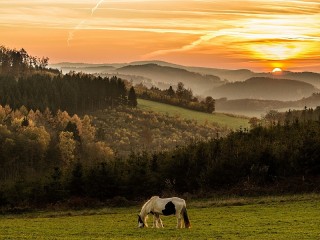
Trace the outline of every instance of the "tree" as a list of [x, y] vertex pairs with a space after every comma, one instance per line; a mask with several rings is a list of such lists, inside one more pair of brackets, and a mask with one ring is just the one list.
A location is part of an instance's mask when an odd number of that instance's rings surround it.
[[256, 117], [252, 117], [251, 119], [250, 117], [249, 123], [251, 128], [253, 128], [257, 127], [259, 123], [259, 119]]
[[71, 132], [64, 132], [62, 131], [59, 135], [59, 142], [58, 147], [60, 151], [61, 157], [64, 167], [64, 168], [68, 169], [74, 161], [75, 159], [75, 155], [76, 143], [73, 137], [73, 133]]
[[206, 111], [209, 113], [211, 113], [215, 111], [215, 101], [211, 96], [207, 96], [209, 97], [206, 97], [205, 102], [206, 107]]
[[168, 90], [167, 88], [167, 95], [171, 97], [173, 97], [175, 95], [175, 91], [173, 89], [171, 85]]
[[184, 84], [181, 82], [179, 82], [177, 87], [176, 94], [179, 99], [182, 99], [184, 94], [185, 88], [184, 89]]
[[80, 136], [83, 143], [86, 144], [94, 141], [96, 131], [95, 127], [91, 125], [91, 120], [89, 116], [87, 115], [85, 115], [82, 121], [82, 131], [81, 136]]
[[133, 87], [131, 87], [129, 91], [128, 98], [128, 102], [129, 106], [134, 107], [138, 106], [137, 105], [137, 97], [135, 91]]
[[65, 129], [64, 130], [65, 132], [69, 132], [73, 133], [73, 136], [76, 141], [80, 142], [81, 138], [80, 140], [80, 136], [79, 131], [76, 124], [70, 121], [69, 121]]

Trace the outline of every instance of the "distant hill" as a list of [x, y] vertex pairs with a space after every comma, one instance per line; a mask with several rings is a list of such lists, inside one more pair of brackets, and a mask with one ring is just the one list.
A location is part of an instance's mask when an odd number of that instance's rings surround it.
[[[265, 77], [287, 79], [296, 80], [306, 82], [311, 84], [320, 89], [320, 73], [308, 72], [295, 72], [285, 71], [278, 75], [274, 75], [273, 73], [269, 72], [263, 72], [261, 73], [253, 72], [247, 69], [238, 69], [234, 70], [226, 69], [222, 69], [203, 67], [185, 66], [171, 63], [163, 61], [153, 60], [155, 61], [137, 61], [129, 63], [122, 63], [100, 64], [76, 63], [70, 63], [66, 62], [54, 64], [50, 64], [50, 67], [55, 67], [61, 69], [64, 73], [70, 71], [70, 70], [87, 72], [88, 73], [101, 73], [116, 74], [116, 69], [121, 68], [126, 66], [145, 65], [154, 64], [159, 66], [168, 67], [187, 70], [187, 71], [201, 74], [202, 75], [213, 75], [218, 77], [222, 80], [225, 80], [231, 82], [244, 81], [247, 79], [254, 77]], [[107, 67], [101, 69], [94, 67]]]
[[320, 75], [319, 73], [307, 72], [283, 72], [283, 74], [279, 77], [282, 77], [288, 79], [296, 80], [301, 81], [314, 85], [315, 87], [320, 88]]
[[[204, 96], [211, 95], [216, 98], [227, 97], [229, 100], [242, 98], [243, 99], [276, 100], [286, 101], [290, 100], [294, 101], [309, 96], [320, 89], [320, 74], [311, 72], [293, 72], [285, 71], [280, 74], [275, 75], [272, 73], [258, 73], [245, 69], [232, 70], [202, 67], [184, 66], [162, 61], [135, 61], [137, 62], [125, 63], [99, 64], [75, 63], [62, 63], [49, 65], [60, 69], [64, 73], [72, 71], [89, 73], [108, 77], [113, 76], [117, 76], [129, 81], [131, 81], [135, 84], [142, 83], [148, 87], [155, 86], [163, 89], [167, 88], [171, 85], [175, 87], [179, 81], [183, 82], [186, 88], [191, 88], [195, 94]], [[249, 82], [245, 81], [252, 78], [257, 80], [255, 85], [254, 81]], [[302, 84], [307, 82], [307, 85]], [[273, 81], [266, 81], [268, 79]]]
[[208, 95], [210, 95], [215, 98], [221, 98], [225, 97], [229, 99], [247, 99], [274, 100], [280, 100], [284, 101], [293, 100], [297, 100], [311, 95], [315, 92], [320, 91], [312, 85], [304, 82], [292, 80], [284, 79], [279, 79], [263, 77], [254, 77], [242, 82], [228, 83], [224, 85], [217, 87], [206, 93]]
[[128, 64], [92, 64], [70, 63], [65, 63], [53, 64], [50, 66], [58, 68], [64, 73], [67, 73], [71, 71], [81, 72], [100, 75], [111, 76], [115, 75], [129, 81], [133, 81], [136, 84], [141, 82], [145, 84], [149, 87], [153, 85], [162, 89], [167, 88], [170, 86], [177, 86], [178, 82], [183, 82], [186, 88], [191, 88], [195, 94], [201, 94], [209, 88], [217, 87], [225, 83], [225, 81], [221, 81], [219, 77], [210, 74], [193, 72], [182, 68], [178, 65], [168, 63], [160, 61], [143, 61], [141, 62], [135, 62]]
[[212, 75], [205, 75], [198, 73], [188, 71], [184, 69], [177, 68], [166, 66], [161, 66], [156, 64], [150, 63], [151, 64], [137, 65], [130, 65], [120, 68], [116, 69], [116, 72], [122, 74], [143, 76], [143, 77], [151, 79], [161, 85], [166, 84], [169, 86], [172, 85], [177, 85], [178, 82], [183, 82], [186, 88], [191, 88], [194, 93], [201, 94], [209, 88], [220, 86], [224, 83], [219, 77]]
[[261, 115], [265, 115], [268, 111], [272, 110], [276, 110], [280, 112], [287, 111], [290, 109], [301, 110], [305, 108], [305, 107], [314, 109], [320, 105], [320, 93], [313, 93], [311, 96], [294, 101], [287, 101], [269, 100], [247, 99], [241, 99], [229, 100], [225, 98], [221, 98], [216, 100], [216, 111], [219, 112], [231, 113], [241, 115], [253, 117], [253, 116], [257, 117], [261, 117]]

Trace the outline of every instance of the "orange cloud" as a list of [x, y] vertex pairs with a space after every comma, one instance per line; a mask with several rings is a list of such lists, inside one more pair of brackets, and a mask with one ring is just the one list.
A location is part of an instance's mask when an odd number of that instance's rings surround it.
[[22, 1], [12, 0], [2, 4], [0, 11], [0, 44], [18, 48], [24, 47], [29, 51], [43, 51], [40, 55], [45, 55], [56, 61], [100, 62], [119, 61], [128, 61], [142, 59], [161, 59], [186, 64], [213, 66], [225, 64], [234, 68], [244, 68], [261, 69], [265, 61], [280, 61], [291, 62], [292, 69], [299, 69], [304, 66], [306, 70], [317, 70], [320, 56], [318, 48], [320, 39], [320, 1], [304, 0], [235, 0], [231, 1], [217, 0], [213, 1], [205, 0], [164, 0], [160, 1], [152, 0], [77, 0], [70, 2], [59, 0], [26, 0]]

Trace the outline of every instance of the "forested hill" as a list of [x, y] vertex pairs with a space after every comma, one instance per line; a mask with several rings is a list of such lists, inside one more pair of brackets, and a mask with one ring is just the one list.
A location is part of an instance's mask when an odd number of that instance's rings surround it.
[[254, 77], [242, 82], [228, 83], [224, 85], [211, 90], [206, 94], [209, 94], [215, 98], [220, 98], [225, 97], [229, 99], [248, 99], [279, 100], [285, 101], [292, 100], [298, 100], [304, 97], [308, 97], [319, 90], [312, 85], [304, 82], [292, 80], [284, 79], [280, 79], [261, 77]]
[[116, 77], [106, 78], [96, 77], [92, 75], [72, 72], [63, 76], [58, 70], [46, 68], [48, 63], [48, 58], [39, 58], [31, 56], [23, 49], [19, 50], [11, 49], [1, 46], [0, 49], [0, 104], [4, 106], [8, 104], [14, 109], [20, 108], [23, 104], [26, 108], [44, 111], [47, 108], [55, 112], [58, 110], [66, 110], [72, 113], [80, 113], [86, 111], [106, 108], [110, 106], [113, 107], [120, 105], [125, 105], [136, 106], [136, 98], [133, 87], [130, 92], [134, 94], [128, 97], [128, 92], [124, 81]]
[[188, 71], [184, 69], [177, 68], [165, 66], [160, 66], [156, 64], [146, 64], [144, 65], [131, 65], [125, 66], [116, 70], [117, 73], [135, 75], [142, 76], [151, 79], [155, 82], [164, 83], [169, 87], [171, 85], [177, 85], [179, 81], [183, 83], [187, 88], [191, 88], [195, 93], [199, 94], [203, 93], [206, 89], [218, 86], [224, 83], [222, 82], [219, 77], [212, 75], [204, 75], [197, 73]]
[[[0, 208], [14, 206], [23, 207], [52, 205], [76, 199], [73, 207], [84, 206], [89, 202], [105, 201], [118, 196], [135, 199], [156, 194], [196, 194], [201, 196], [218, 191], [230, 194], [248, 194], [253, 195], [271, 193], [293, 193], [310, 191], [319, 192], [320, 156], [319, 148], [320, 140], [320, 123], [311, 119], [319, 117], [319, 110], [312, 112], [312, 117], [307, 119], [302, 112], [301, 118], [294, 118], [288, 113], [284, 126], [270, 121], [268, 126], [258, 126], [249, 130], [234, 132], [225, 137], [216, 136], [207, 141], [193, 139], [188, 145], [176, 146], [171, 137], [173, 150], [150, 152], [151, 147], [139, 148], [142, 152], [134, 151], [127, 157], [119, 157], [105, 142], [96, 140], [100, 133], [107, 138], [108, 134], [95, 129], [89, 117], [80, 118], [76, 116], [70, 116], [65, 112], [59, 112], [55, 117], [46, 111], [45, 113], [28, 111], [24, 108], [14, 112], [6, 107], [0, 107], [0, 142], [2, 147], [0, 151]], [[136, 112], [122, 112], [120, 125], [131, 125], [133, 121], [138, 121], [143, 125], [148, 124], [144, 112], [139, 118]], [[161, 145], [163, 139], [150, 136], [150, 127], [141, 132], [145, 142], [158, 141]], [[171, 123], [161, 116], [154, 116], [151, 120], [153, 124], [170, 125]], [[108, 112], [101, 112], [103, 118], [110, 118]], [[175, 134], [173, 124], [167, 133]], [[105, 124], [120, 120], [111, 118]], [[182, 127], [187, 130], [191, 127], [184, 123]], [[123, 134], [120, 129], [112, 135]], [[28, 115], [28, 123], [22, 116]], [[132, 135], [128, 132], [127, 139]], [[125, 145], [127, 140], [123, 139]]]

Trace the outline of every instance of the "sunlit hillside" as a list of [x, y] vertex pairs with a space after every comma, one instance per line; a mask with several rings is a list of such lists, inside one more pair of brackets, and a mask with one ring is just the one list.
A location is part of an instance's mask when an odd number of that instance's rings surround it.
[[248, 118], [242, 116], [238, 116], [221, 113], [214, 113], [212, 114], [199, 112], [186, 109], [170, 105], [160, 103], [142, 99], [138, 99], [138, 108], [145, 110], [158, 112], [159, 113], [167, 114], [173, 116], [178, 116], [186, 119], [195, 120], [201, 124], [207, 124], [205, 123], [215, 124], [235, 130], [242, 128], [249, 128]]

